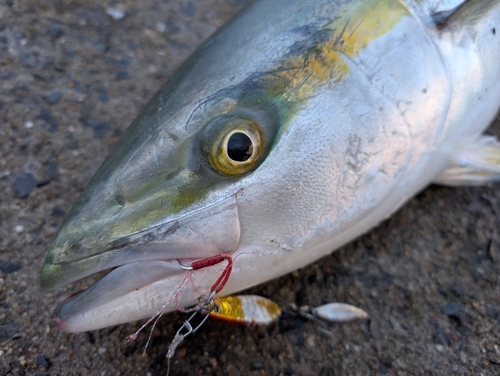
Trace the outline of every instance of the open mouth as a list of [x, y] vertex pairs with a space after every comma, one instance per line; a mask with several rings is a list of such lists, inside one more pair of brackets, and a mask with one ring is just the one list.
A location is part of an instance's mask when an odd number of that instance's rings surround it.
[[[127, 322], [137, 320], [155, 314], [158, 309], [170, 302], [173, 310], [185, 303], [185, 299], [181, 299], [183, 282], [186, 272], [176, 260], [168, 261], [161, 260], [136, 262], [118, 267], [113, 270], [96, 283], [87, 289], [73, 295], [58, 305], [55, 311], [54, 324], [61, 330], [71, 332], [89, 330], [116, 324], [122, 322]], [[164, 296], [159, 295], [155, 298], [151, 293], [155, 284], [162, 283], [169, 281], [169, 286], [165, 286]], [[177, 292], [179, 294], [177, 301], [173, 301]]]
[[42, 273], [42, 283], [49, 288], [57, 287], [83, 278], [100, 271], [111, 269], [109, 273], [89, 288], [71, 296], [57, 306], [55, 313], [54, 323], [61, 330], [71, 332], [80, 332], [137, 320], [154, 315], [161, 309], [169, 311], [195, 304], [199, 296], [207, 293], [225, 266], [217, 266], [196, 272], [196, 281], [192, 281], [193, 273], [186, 270], [186, 266], [197, 260], [205, 259], [221, 253], [234, 253], [238, 248], [240, 240], [240, 230], [235, 195], [216, 204], [192, 213], [136, 236], [125, 246], [85, 258], [57, 263], [47, 263], [43, 269], [51, 272]]
[[[126, 265], [115, 269], [87, 290], [74, 294], [59, 305], [55, 312], [54, 324], [60, 329], [66, 331], [75, 331], [75, 325], [71, 325], [78, 316], [86, 323], [86, 327], [90, 326], [102, 325], [102, 315], [90, 314], [96, 309], [102, 312], [102, 307], [110, 304], [114, 308], [112, 318], [116, 320], [117, 315], [128, 321], [139, 319], [145, 316], [152, 316], [190, 305], [196, 302], [192, 299], [220, 292], [229, 278], [232, 268], [232, 257], [226, 253], [195, 261], [190, 261], [190, 266], [184, 265], [186, 260], [178, 261], [145, 261]], [[217, 272], [217, 265], [227, 260], [227, 264], [222, 270], [218, 278], [207, 291], [205, 280], [199, 287], [195, 286], [193, 273], [208, 267], [216, 267], [208, 272]], [[146, 290], [157, 283], [170, 285], [163, 295], [163, 303], [159, 306], [155, 304]], [[133, 296], [140, 317], [131, 313], [129, 301]], [[183, 281], [177, 287], [173, 288], [178, 282], [179, 274], [185, 274]], [[154, 314], [151, 309], [157, 307]], [[124, 308], [119, 311], [115, 308]], [[181, 273], [187, 270], [187, 274]], [[144, 299], [145, 295], [148, 299]]]

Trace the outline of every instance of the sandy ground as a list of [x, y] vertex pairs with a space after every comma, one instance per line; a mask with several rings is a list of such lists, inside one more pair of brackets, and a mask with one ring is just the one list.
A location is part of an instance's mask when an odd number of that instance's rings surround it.
[[[172, 1], [130, 1], [50, 0], [34, 1], [8, 0], [0, 3], [0, 368], [1, 375], [164, 375], [167, 366], [164, 353], [185, 316], [179, 313], [170, 314], [159, 323], [145, 357], [141, 356], [148, 334], [142, 334], [130, 344], [124, 339], [141, 325], [136, 323], [80, 334], [64, 334], [51, 326], [51, 314], [57, 303], [73, 292], [92, 283], [87, 280], [51, 293], [39, 289], [39, 272], [52, 237], [77, 196], [137, 112], [190, 53], [246, 2], [233, 0]], [[250, 291], [270, 298], [283, 306], [291, 303], [314, 306], [338, 300], [364, 308], [371, 315], [371, 321], [323, 327], [288, 313], [270, 327], [239, 327], [209, 320], [202, 330], [181, 344], [172, 363], [172, 375], [422, 375], [500, 375], [500, 197], [497, 184], [490, 187], [454, 189], [431, 187], [416, 197], [388, 221], [356, 241], [311, 266]], [[489, 132], [500, 134], [498, 121]]]

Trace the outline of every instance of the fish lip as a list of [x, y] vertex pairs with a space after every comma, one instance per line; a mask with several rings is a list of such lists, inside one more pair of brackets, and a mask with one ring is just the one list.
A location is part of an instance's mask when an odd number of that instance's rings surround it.
[[[78, 329], [83, 324], [78, 324], [78, 320], [89, 320], [88, 316], [94, 316], [93, 313], [99, 310], [100, 306], [123, 296], [131, 292], [139, 290], [162, 279], [165, 279], [181, 273], [185, 272], [185, 266], [181, 266], [180, 260], [149, 260], [145, 261], [139, 261], [117, 267], [112, 270], [98, 281], [86, 289], [74, 293], [58, 304], [53, 314], [53, 325], [59, 329], [66, 332], [77, 332], [91, 330], [86, 328], [82, 330]], [[143, 271], [135, 281], [132, 277], [138, 277], [132, 271]], [[96, 321], [101, 319], [97, 316], [90, 319]], [[131, 321], [132, 320], [126, 320], [122, 322]]]
[[[169, 262], [181, 260], [186, 258], [181, 249], [173, 252], [169, 255], [158, 253], [158, 249], [153, 247], [147, 247], [121, 246], [123, 247], [114, 248], [100, 254], [94, 255], [90, 257], [77, 259], [67, 262], [65, 261], [57, 263], [45, 263], [42, 269], [42, 273], [41, 284], [43, 289], [52, 290], [86, 278], [94, 274], [132, 264], [148, 261], [160, 261]], [[202, 250], [209, 255], [222, 253], [212, 247], [206, 247]], [[203, 253], [198, 258], [195, 254], [193, 259], [200, 259], [205, 257]], [[63, 278], [69, 273], [69, 278]], [[208, 249], [213, 252], [207, 253]], [[91, 267], [98, 264], [98, 267]], [[172, 258], [167, 256], [173, 256]]]
[[[42, 268], [41, 277], [41, 284], [44, 289], [51, 290], [79, 280], [96, 273], [109, 269], [131, 264], [137, 262], [182, 259], [200, 259], [223, 253], [233, 253], [238, 249], [241, 237], [240, 225], [237, 204], [237, 192], [215, 203], [153, 227], [147, 230], [126, 237], [127, 243], [100, 253], [74, 259], [50, 262], [48, 258]], [[64, 254], [64, 249], [53, 249], [48, 254]]]
[[[65, 332], [80, 332], [99, 329], [110, 326], [138, 320], [196, 304], [196, 299], [205, 293], [209, 293], [208, 287], [220, 276], [220, 270], [208, 268], [201, 274], [197, 274], [196, 282], [197, 288], [193, 284], [194, 268], [190, 265], [204, 258], [189, 259], [181, 259], [137, 261], [114, 268], [107, 274], [88, 288], [74, 293], [58, 304], [53, 314], [53, 326]], [[157, 294], [158, 288], [154, 286], [158, 283], [162, 287], [160, 295]]]

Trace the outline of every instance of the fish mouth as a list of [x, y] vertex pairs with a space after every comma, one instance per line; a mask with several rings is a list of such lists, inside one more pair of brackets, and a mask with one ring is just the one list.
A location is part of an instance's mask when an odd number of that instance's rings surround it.
[[90, 257], [56, 263], [46, 263], [42, 271], [42, 283], [44, 287], [54, 288], [86, 277], [92, 274], [110, 269], [109, 273], [89, 288], [74, 294], [59, 304], [55, 311], [54, 325], [65, 332], [81, 332], [132, 321], [155, 315], [161, 309], [168, 311], [195, 304], [198, 297], [202, 294], [206, 294], [223, 266], [212, 268], [203, 273], [197, 273], [196, 286], [193, 285], [192, 274], [185, 268], [195, 261], [223, 253], [233, 254], [238, 248], [240, 240], [240, 226], [235, 195], [220, 202], [154, 228], [146, 233], [135, 235], [130, 244]]
[[[183, 280], [186, 272], [176, 260], [168, 261], [157, 260], [137, 262], [117, 267], [89, 288], [72, 295], [58, 305], [54, 313], [54, 325], [59, 329], [66, 332], [79, 332], [97, 329], [112, 325], [138, 320], [154, 314], [171, 300], [172, 310], [185, 304], [189, 304], [185, 298], [172, 301], [177, 293], [182, 293]], [[164, 299], [158, 297], [157, 301], [148, 301], [149, 292], [153, 284], [170, 279], [173, 291], [165, 291]]]

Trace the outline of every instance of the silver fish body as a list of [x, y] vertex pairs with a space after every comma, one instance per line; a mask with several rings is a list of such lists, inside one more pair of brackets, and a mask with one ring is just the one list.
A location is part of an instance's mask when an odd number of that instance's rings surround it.
[[500, 39], [493, 30], [500, 29], [500, 2], [492, 1], [446, 2], [446, 8], [436, 8], [435, 1], [322, 1], [260, 0], [248, 6], [200, 47], [140, 113], [74, 205], [53, 242], [42, 272], [42, 286], [52, 289], [106, 269], [116, 268], [96, 284], [58, 306], [56, 324], [65, 331], [84, 331], [148, 317], [164, 306], [167, 311], [193, 304], [201, 292], [206, 294], [225, 266], [216, 266], [192, 273], [192, 281], [183, 265], [221, 253], [233, 255], [234, 269], [222, 293], [226, 295], [295, 270], [331, 252], [376, 225], [432, 181], [453, 185], [486, 183], [499, 177], [497, 142], [481, 135], [496, 114], [500, 103]]

